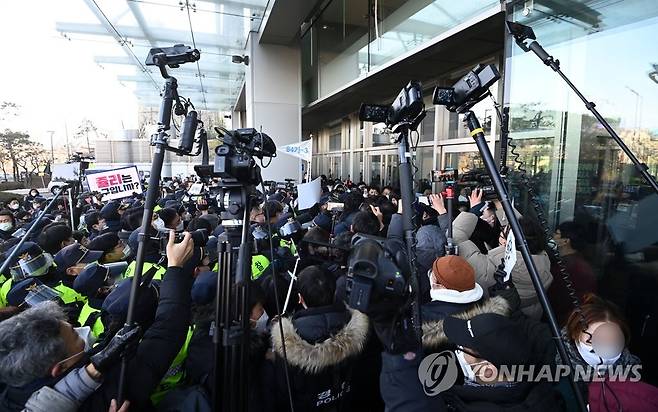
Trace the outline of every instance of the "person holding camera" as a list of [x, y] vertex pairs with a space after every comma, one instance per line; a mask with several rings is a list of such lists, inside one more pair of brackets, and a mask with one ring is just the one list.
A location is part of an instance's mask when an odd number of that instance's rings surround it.
[[[486, 290], [496, 283], [494, 275], [498, 267], [505, 256], [507, 239], [511, 230], [499, 200], [495, 200], [496, 216], [502, 227], [499, 237], [499, 246], [492, 249], [485, 254], [480, 249], [471, 239], [480, 217], [470, 212], [461, 212], [453, 222], [453, 231], [454, 241], [459, 247], [459, 255], [465, 258], [475, 269], [477, 282]], [[528, 217], [524, 217], [515, 211], [519, 219], [519, 223], [527, 241], [530, 253], [538, 271], [542, 285], [545, 289], [549, 288], [553, 280], [550, 268], [550, 261], [545, 249], [545, 239], [543, 231], [537, 222]], [[516, 250], [516, 263], [512, 269], [511, 278], [515, 285], [521, 298], [521, 309], [524, 314], [536, 320], [542, 317], [543, 311], [527, 268], [519, 251]]]
[[[7, 387], [0, 397], [0, 409], [4, 411], [21, 411], [32, 394], [43, 386], [54, 386], [71, 371], [76, 371], [78, 366], [86, 364], [85, 342], [65, 319], [55, 305], [47, 304], [44, 306], [37, 306], [0, 323], [0, 375]], [[128, 366], [126, 388], [126, 397], [133, 405], [134, 410], [147, 410], [150, 406], [149, 396], [161, 380], [185, 340], [190, 320], [190, 294], [193, 279], [191, 273], [185, 271], [184, 266], [192, 255], [194, 247], [191, 235], [187, 233], [181, 243], [174, 244], [174, 233], [171, 233], [167, 247], [168, 261], [167, 273], [161, 285], [159, 302], [153, 324], [147, 329], [135, 349]], [[105, 411], [118, 394], [118, 384], [121, 365], [117, 358], [102, 374], [102, 383], [85, 399], [79, 399], [81, 411]], [[88, 378], [98, 380], [101, 376], [91, 373]]]

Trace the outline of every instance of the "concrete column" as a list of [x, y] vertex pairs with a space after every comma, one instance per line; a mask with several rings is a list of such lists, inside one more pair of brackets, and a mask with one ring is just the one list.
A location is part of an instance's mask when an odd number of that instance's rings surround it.
[[[297, 48], [257, 43], [257, 37], [251, 32], [247, 45], [246, 52], [249, 57], [249, 62], [246, 73], [246, 120], [247, 127], [253, 127], [266, 133], [272, 138], [278, 147], [301, 141], [301, 73], [300, 50]], [[295, 178], [301, 181], [301, 160], [280, 152], [268, 168], [262, 170], [263, 180], [271, 180], [282, 181], [286, 178]]]

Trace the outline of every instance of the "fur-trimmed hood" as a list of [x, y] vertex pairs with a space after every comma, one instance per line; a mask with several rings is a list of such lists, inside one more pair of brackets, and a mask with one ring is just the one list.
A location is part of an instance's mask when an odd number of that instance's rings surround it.
[[[511, 314], [511, 309], [506, 299], [501, 296], [496, 296], [487, 299], [480, 303], [476, 304], [461, 312], [450, 315], [457, 318], [466, 320], [482, 314], [492, 313], [507, 316]], [[423, 322], [422, 328], [423, 330], [423, 346], [425, 349], [436, 348], [446, 344], [448, 340], [443, 328], [444, 319]]]
[[[301, 337], [290, 319], [285, 317], [281, 320], [284, 334], [288, 363], [310, 374], [316, 374], [328, 367], [336, 365], [349, 358], [362, 353], [368, 335], [369, 325], [367, 316], [358, 311], [350, 309], [351, 317], [347, 324], [334, 335], [321, 342], [313, 344], [308, 342]], [[272, 324], [272, 344], [274, 352], [279, 356], [283, 358], [283, 350], [278, 325]]]

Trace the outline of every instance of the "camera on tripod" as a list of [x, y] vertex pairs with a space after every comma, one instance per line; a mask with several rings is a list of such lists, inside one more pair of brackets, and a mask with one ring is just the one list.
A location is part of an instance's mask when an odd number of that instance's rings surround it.
[[[190, 232], [195, 247], [205, 247], [208, 241], [208, 237], [209, 235], [206, 229], [197, 229], [197, 230]], [[167, 247], [169, 240], [169, 231], [162, 231], [158, 233], [159, 249], [160, 255], [165, 256], [167, 255]], [[175, 233], [174, 243], [181, 243], [185, 236], [185, 232]]]
[[351, 254], [349, 258], [347, 285], [348, 306], [367, 314], [376, 311], [379, 303], [393, 299], [404, 300], [408, 292], [407, 282], [401, 270], [397, 265], [392, 254], [383, 246], [383, 240], [378, 240], [373, 237], [358, 235], [353, 241]]
[[487, 65], [478, 65], [461, 79], [451, 87], [436, 87], [433, 96], [433, 104], [445, 106], [450, 111], [460, 113], [467, 111], [489, 93], [489, 88], [500, 78], [500, 74], [494, 65], [491, 64]]
[[201, 178], [218, 177], [228, 183], [234, 182], [246, 185], [257, 185], [260, 181], [260, 169], [256, 165], [254, 157], [261, 159], [266, 157], [271, 158], [276, 157], [276, 147], [273, 141], [267, 134], [259, 132], [254, 128], [239, 129], [232, 131], [219, 127], [214, 128], [222, 139], [222, 144], [215, 149], [215, 158], [214, 165], [197, 165], [193, 168]]
[[414, 131], [423, 118], [425, 113], [421, 85], [419, 82], [411, 81], [402, 89], [391, 105], [361, 104], [359, 112], [359, 120], [379, 123], [385, 123], [389, 126], [393, 126], [401, 123], [411, 124], [410, 129]]

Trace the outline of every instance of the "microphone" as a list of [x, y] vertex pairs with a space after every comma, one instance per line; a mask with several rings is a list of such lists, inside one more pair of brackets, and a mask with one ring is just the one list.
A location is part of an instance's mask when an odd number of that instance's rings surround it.
[[188, 154], [192, 152], [196, 132], [198, 123], [198, 115], [196, 111], [192, 110], [186, 116], [184, 120], [182, 129], [181, 138], [179, 144], [178, 149]]

